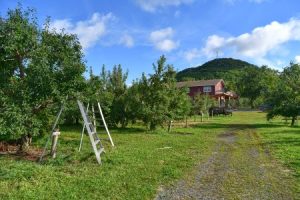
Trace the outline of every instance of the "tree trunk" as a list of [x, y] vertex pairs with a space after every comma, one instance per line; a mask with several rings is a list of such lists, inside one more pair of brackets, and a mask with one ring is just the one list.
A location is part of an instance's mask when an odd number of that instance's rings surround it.
[[294, 126], [295, 124], [296, 118], [298, 117], [294, 116], [292, 117], [291, 126]]
[[152, 131], [156, 129], [156, 124], [152, 122], [150, 122], [150, 131]]
[[31, 146], [32, 139], [32, 135], [30, 134], [26, 134], [22, 136], [20, 140], [20, 146], [19, 151], [22, 152], [26, 152], [29, 148], [30, 144]]
[[122, 128], [126, 128], [128, 124], [128, 122], [125, 118], [123, 121], [122, 119], [121, 126]]
[[250, 99], [250, 103], [251, 109], [254, 109], [255, 105], [254, 107], [254, 100]]

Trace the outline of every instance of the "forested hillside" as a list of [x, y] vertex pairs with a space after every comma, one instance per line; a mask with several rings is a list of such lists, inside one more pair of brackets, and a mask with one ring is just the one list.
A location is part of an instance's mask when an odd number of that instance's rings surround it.
[[241, 60], [230, 58], [219, 58], [207, 62], [200, 66], [192, 68], [188, 68], [178, 72], [176, 77], [178, 81], [182, 81], [192, 79], [198, 80], [207, 79], [224, 79], [226, 83], [227, 88], [229, 89], [236, 90], [236, 85], [241, 74], [245, 69], [246, 68], [257, 68], [257, 66]]

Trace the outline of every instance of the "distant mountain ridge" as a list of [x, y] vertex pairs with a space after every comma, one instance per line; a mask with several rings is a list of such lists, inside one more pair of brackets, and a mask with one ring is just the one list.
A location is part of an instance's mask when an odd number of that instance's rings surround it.
[[238, 75], [244, 68], [251, 67], [258, 67], [254, 65], [242, 60], [230, 58], [218, 58], [207, 62], [202, 65], [197, 67], [189, 68], [183, 70], [177, 73], [176, 77], [177, 81], [183, 81], [187, 79], [203, 80], [204, 79], [223, 79], [230, 82], [235, 78], [232, 76]]

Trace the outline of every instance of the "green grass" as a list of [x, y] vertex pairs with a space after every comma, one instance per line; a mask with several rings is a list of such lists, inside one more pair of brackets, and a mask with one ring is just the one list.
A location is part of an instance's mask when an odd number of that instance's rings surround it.
[[[131, 128], [111, 131], [116, 147], [112, 149], [107, 141], [105, 145], [107, 153], [103, 157], [103, 165], [99, 166], [96, 161], [87, 137], [85, 137], [82, 152], [77, 152], [80, 136], [81, 127], [75, 128], [69, 127], [61, 128], [62, 135], [59, 139], [58, 150], [58, 157], [54, 160], [50, 160], [41, 165], [34, 162], [22, 160], [16, 160], [6, 156], [0, 156], [0, 199], [31, 199], [35, 198], [44, 199], [119, 199], [150, 199], [154, 197], [159, 186], [163, 184], [168, 184], [173, 180], [181, 177], [197, 164], [207, 153], [220, 129], [211, 130], [207, 127], [199, 128], [178, 128], [174, 129], [175, 134], [168, 134], [163, 130], [155, 132], [147, 132], [141, 128]], [[45, 140], [37, 142], [35, 145], [42, 146]], [[164, 147], [172, 147], [167, 149], [159, 149]]]
[[300, 191], [300, 126], [291, 127], [288, 123], [287, 125], [281, 116], [269, 122], [266, 126], [257, 125], [257, 128], [263, 140], [264, 145], [270, 148], [271, 154], [291, 170], [293, 174], [297, 179], [299, 193]]
[[[292, 128], [284, 124], [278, 119], [270, 123], [266, 121], [263, 113], [249, 112], [238, 112], [232, 117], [218, 117], [203, 123], [199, 123], [188, 128], [183, 128], [176, 126], [172, 129], [173, 133], [169, 134], [162, 130], [154, 132], [147, 132], [141, 127], [134, 127], [125, 129], [113, 130], [111, 132], [116, 148], [111, 148], [108, 142], [103, 143], [107, 152], [102, 158], [103, 163], [100, 167], [97, 163], [86, 135], [84, 139], [82, 152], [77, 151], [79, 144], [81, 127], [62, 127], [58, 145], [58, 154], [56, 159], [50, 159], [41, 164], [8, 156], [0, 156], [0, 199], [153, 199], [160, 185], [167, 185], [185, 176], [202, 160], [209, 156], [214, 145], [216, 136], [223, 131], [236, 125], [255, 128], [263, 140], [264, 144], [270, 148], [272, 154], [291, 169], [300, 182], [299, 146], [300, 136], [300, 128]], [[34, 146], [43, 146], [46, 138], [34, 142]], [[163, 149], [163, 147], [172, 147]]]
[[241, 119], [246, 119], [248, 124], [251, 124], [251, 127], [255, 128], [259, 134], [261, 138], [264, 145], [268, 148], [270, 148], [271, 154], [272, 155], [289, 168], [291, 169], [294, 175], [298, 179], [298, 183], [300, 183], [300, 126], [298, 125], [291, 127], [290, 122], [286, 123], [283, 119], [283, 117], [278, 117], [268, 122], [267, 122], [265, 117], [265, 113], [240, 113]]
[[264, 147], [268, 150], [272, 157], [273, 157], [284, 165], [287, 169], [291, 170], [291, 172], [296, 179], [296, 182], [298, 186], [298, 191], [300, 194], [300, 126], [298, 125], [291, 127], [290, 125], [290, 121], [286, 122], [282, 117], [278, 117], [270, 121], [266, 121], [266, 114], [261, 112], [238, 112], [234, 114], [234, 116], [229, 122], [223, 120], [222, 123], [216, 123], [215, 126], [224, 128], [237, 125], [238, 126], [242, 125], [246, 128], [250, 128], [254, 129], [258, 134], [260, 141]]

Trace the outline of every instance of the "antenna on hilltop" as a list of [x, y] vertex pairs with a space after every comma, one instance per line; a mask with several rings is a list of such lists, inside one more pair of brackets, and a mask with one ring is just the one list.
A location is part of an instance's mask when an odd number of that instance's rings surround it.
[[218, 59], [219, 55], [219, 50], [216, 50], [216, 59]]

